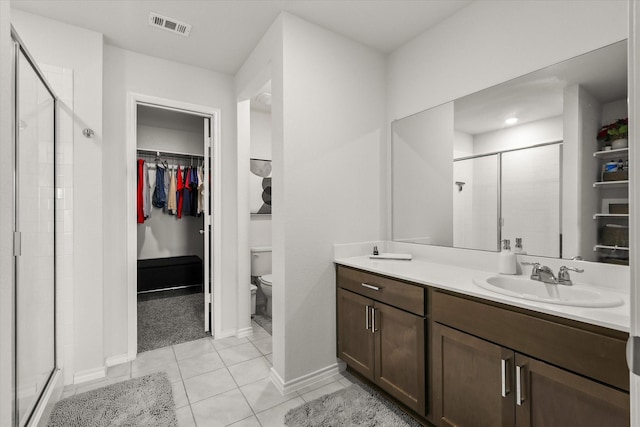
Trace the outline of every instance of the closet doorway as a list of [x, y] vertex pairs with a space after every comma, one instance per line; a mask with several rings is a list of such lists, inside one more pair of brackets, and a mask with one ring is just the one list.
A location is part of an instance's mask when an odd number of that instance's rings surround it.
[[220, 248], [219, 207], [219, 111], [213, 109], [131, 94], [129, 119], [128, 158], [133, 167], [128, 180], [130, 193], [129, 204], [128, 254], [129, 292], [129, 345], [128, 354], [130, 361], [138, 353], [214, 335], [216, 330], [220, 299], [216, 295]]

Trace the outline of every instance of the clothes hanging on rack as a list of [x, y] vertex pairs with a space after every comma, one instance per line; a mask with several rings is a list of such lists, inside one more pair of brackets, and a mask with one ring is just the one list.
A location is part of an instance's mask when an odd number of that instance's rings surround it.
[[181, 168], [178, 166], [176, 179], [177, 183], [177, 190], [176, 194], [177, 202], [177, 217], [182, 219], [183, 211], [183, 206], [184, 198], [183, 200], [184, 186], [184, 182]]
[[151, 189], [149, 175], [148, 163], [146, 161], [144, 164], [144, 184], [143, 188], [144, 204], [144, 208], [145, 220], [151, 217], [152, 208], [151, 199]]
[[142, 223], [151, 216], [151, 196], [148, 166], [146, 162], [142, 159], [138, 159], [137, 164], [137, 222]]
[[184, 198], [183, 205], [183, 210], [182, 212], [184, 216], [192, 216], [191, 209], [191, 169], [187, 166], [184, 171], [184, 181], [183, 200]]
[[169, 214], [173, 215], [177, 215], [177, 200], [176, 198], [177, 194], [176, 171], [175, 169], [171, 169], [170, 176], [170, 180], [168, 194], [167, 208]]
[[198, 215], [198, 190], [197, 192], [198, 184], [198, 180], [197, 167], [190, 167], [190, 193], [191, 207], [190, 211], [192, 216], [197, 217]]
[[144, 159], [138, 159], [137, 164], [137, 223], [144, 223], [145, 218], [143, 204], [144, 204], [143, 199], [144, 172]]
[[166, 196], [164, 184], [165, 178], [165, 170], [164, 166], [156, 165], [156, 177], [155, 186], [152, 199], [152, 206], [159, 208], [164, 208], [166, 204]]
[[[204, 212], [204, 166], [198, 159], [196, 166], [192, 166], [194, 159], [191, 155], [175, 154], [178, 159], [190, 158], [191, 166], [181, 166], [178, 160], [175, 165], [171, 165], [165, 160], [161, 161], [160, 152], [156, 150], [155, 154], [145, 153], [145, 149], [137, 151], [139, 156], [150, 156], [149, 159], [139, 158], [136, 165], [137, 175], [137, 223], [143, 223], [151, 216], [152, 208], [162, 208], [164, 213], [176, 215], [179, 220], [184, 216], [200, 217]], [[155, 182], [153, 186], [149, 174], [155, 167]], [[166, 157], [174, 157], [169, 152]], [[150, 163], [152, 157], [155, 161]]]
[[204, 181], [204, 168], [202, 167], [198, 169], [198, 215], [202, 215], [204, 211], [204, 184], [203, 179]]
[[164, 172], [163, 189], [165, 197], [165, 202], [163, 208], [163, 212], [166, 213], [168, 212], [168, 197], [169, 193], [170, 175], [170, 169], [167, 163]]

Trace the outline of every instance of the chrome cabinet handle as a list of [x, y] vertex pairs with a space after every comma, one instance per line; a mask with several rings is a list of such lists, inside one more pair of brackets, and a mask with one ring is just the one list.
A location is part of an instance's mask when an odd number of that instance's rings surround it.
[[372, 319], [372, 323], [371, 332], [373, 333], [377, 332], [375, 325], [376, 311], [376, 309], [372, 307], [371, 310]]
[[366, 304], [365, 309], [365, 329], [368, 330], [370, 325], [369, 312], [370, 306]]
[[379, 287], [375, 286], [365, 283], [361, 283], [361, 284], [363, 287], [377, 291], [381, 290], [380, 289]]
[[510, 391], [507, 386], [507, 373], [508, 359], [501, 359], [501, 396], [506, 398]]
[[516, 404], [521, 407], [524, 400], [523, 398], [522, 387], [522, 366], [516, 366]]

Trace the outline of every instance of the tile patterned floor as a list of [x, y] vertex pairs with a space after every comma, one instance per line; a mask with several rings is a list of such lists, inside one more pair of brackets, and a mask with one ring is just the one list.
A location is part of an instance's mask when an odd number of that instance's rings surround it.
[[348, 386], [355, 381], [349, 374], [337, 375], [285, 396], [281, 395], [269, 379], [272, 362], [272, 351], [271, 336], [253, 321], [253, 334], [245, 339], [232, 337], [218, 340], [207, 338], [141, 353], [135, 361], [110, 367], [104, 379], [65, 387], [62, 398], [117, 382], [158, 371], [166, 371], [172, 383], [179, 427], [212, 427], [223, 426], [246, 427], [283, 427], [284, 414], [289, 410], [306, 402]]

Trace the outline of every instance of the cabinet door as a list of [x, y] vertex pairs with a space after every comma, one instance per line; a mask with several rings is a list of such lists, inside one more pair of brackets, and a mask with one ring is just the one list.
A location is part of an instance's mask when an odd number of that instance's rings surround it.
[[515, 418], [513, 391], [511, 387], [514, 356], [513, 352], [491, 343], [434, 322], [432, 342], [433, 378], [433, 409], [434, 421], [438, 426], [481, 427], [513, 426]]
[[374, 336], [370, 326], [372, 322], [371, 315], [373, 301], [354, 293], [338, 288], [337, 292], [338, 356], [352, 368], [370, 380], [374, 380]]
[[576, 426], [585, 427], [608, 426], [628, 426], [630, 421], [629, 394], [536, 360], [516, 354], [516, 380], [518, 376], [521, 380], [516, 382], [516, 420], [518, 426], [531, 427]]
[[375, 302], [372, 327], [375, 331], [375, 382], [384, 390], [415, 411], [422, 415], [426, 415], [425, 394], [425, 318], [404, 311], [381, 303]]

